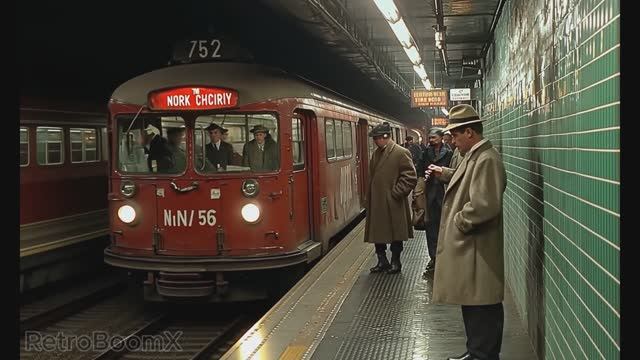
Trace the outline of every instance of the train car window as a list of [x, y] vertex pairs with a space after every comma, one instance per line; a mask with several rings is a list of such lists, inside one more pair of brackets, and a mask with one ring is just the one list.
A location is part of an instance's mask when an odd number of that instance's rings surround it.
[[[376, 147], [375, 142], [374, 142], [372, 137], [369, 136], [368, 138], [369, 150], [369, 158], [371, 158], [373, 153], [374, 152]], [[373, 130], [374, 126], [370, 125], [369, 126], [369, 133]]]
[[185, 135], [184, 120], [177, 116], [162, 116], [150, 114], [139, 115], [136, 119], [134, 114], [118, 116], [116, 120], [118, 125], [117, 149], [118, 165], [119, 170], [128, 173], [146, 174], [150, 173], [165, 174], [179, 174], [184, 172], [186, 168], [186, 158], [184, 135]]
[[70, 131], [71, 153], [71, 163], [93, 162], [98, 161], [97, 138], [97, 129], [71, 128]]
[[299, 118], [292, 118], [292, 150], [293, 170], [300, 170], [304, 169], [305, 158], [304, 149], [304, 131], [302, 123]]
[[102, 129], [101, 127], [101, 146], [102, 160], [107, 161], [109, 160], [109, 155], [108, 140], [107, 129], [103, 127]]
[[353, 147], [352, 130], [352, 126], [351, 122], [345, 121], [344, 120], [342, 124], [343, 130], [343, 134], [344, 152], [344, 156], [349, 157], [351, 157], [353, 153]]
[[28, 128], [24, 127], [19, 128], [20, 140], [20, 166], [28, 166], [29, 162], [29, 133]]
[[325, 131], [326, 147], [327, 159], [331, 159], [336, 157], [334, 126], [334, 119], [325, 119]]
[[335, 156], [336, 154], [336, 158], [340, 158], [344, 157], [343, 131], [342, 125], [342, 121], [338, 120], [335, 120], [334, 123], [335, 145], [336, 151]]
[[395, 138], [395, 142], [401, 143], [400, 132], [399, 128], [395, 128], [395, 132], [396, 136]]
[[196, 120], [194, 132], [194, 158], [196, 170], [203, 173], [222, 172], [267, 172], [280, 170], [280, 155], [278, 119], [273, 114], [217, 114], [199, 116]]
[[63, 133], [63, 129], [59, 127], [37, 127], [36, 131], [37, 133], [37, 160], [39, 165], [49, 165], [62, 164], [64, 160]]

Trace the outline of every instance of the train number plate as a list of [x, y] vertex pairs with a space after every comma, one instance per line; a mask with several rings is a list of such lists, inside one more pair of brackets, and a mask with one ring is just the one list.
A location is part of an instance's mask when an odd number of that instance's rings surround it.
[[206, 226], [214, 226], [216, 223], [216, 211], [212, 209], [204, 210], [171, 210], [165, 209], [163, 214], [164, 224], [165, 227], [177, 227]]

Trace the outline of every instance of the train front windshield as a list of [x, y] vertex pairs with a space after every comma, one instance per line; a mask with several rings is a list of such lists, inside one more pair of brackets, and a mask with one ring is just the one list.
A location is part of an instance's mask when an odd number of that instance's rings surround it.
[[[117, 116], [118, 132], [118, 168], [122, 173], [141, 174], [156, 174], [177, 175], [185, 172], [191, 150], [194, 170], [202, 174], [210, 174], [224, 172], [272, 172], [280, 169], [280, 149], [278, 141], [278, 122], [276, 116], [269, 114], [222, 114], [198, 116], [195, 121], [187, 122], [180, 116], [161, 116], [149, 114], [141, 114], [137, 118], [133, 115]], [[192, 134], [193, 148], [189, 150], [186, 144], [186, 134]]]
[[194, 165], [197, 171], [207, 173], [223, 171], [228, 172], [238, 171], [267, 172], [279, 170], [280, 164], [280, 150], [278, 142], [278, 134], [277, 119], [272, 114], [225, 114], [200, 116], [196, 118], [194, 131]]

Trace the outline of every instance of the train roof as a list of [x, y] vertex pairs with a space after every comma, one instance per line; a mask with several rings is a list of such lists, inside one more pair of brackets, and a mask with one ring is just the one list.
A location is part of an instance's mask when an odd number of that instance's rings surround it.
[[140, 105], [147, 103], [147, 97], [150, 92], [160, 89], [185, 86], [215, 86], [235, 89], [239, 93], [238, 106], [242, 105], [284, 98], [306, 98], [324, 101], [343, 106], [376, 117], [390, 120], [399, 125], [403, 124], [387, 115], [382, 114], [370, 108], [303, 78], [272, 67], [256, 64], [219, 62], [221, 63], [200, 63], [171, 66], [146, 73], [129, 80], [115, 89], [110, 101]]

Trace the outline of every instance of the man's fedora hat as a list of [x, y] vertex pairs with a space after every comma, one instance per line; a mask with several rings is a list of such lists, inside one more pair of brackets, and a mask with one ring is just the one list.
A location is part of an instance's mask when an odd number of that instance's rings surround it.
[[249, 131], [254, 134], [262, 132], [263, 133], [268, 134], [269, 132], [268, 128], [262, 125], [256, 125]]
[[476, 111], [472, 106], [465, 104], [460, 104], [453, 107], [449, 110], [449, 125], [444, 129], [445, 131], [453, 129], [462, 126], [480, 122], [485, 120], [481, 119]]
[[385, 122], [376, 126], [375, 126], [369, 134], [369, 137], [376, 137], [378, 136], [389, 137], [391, 133], [391, 128], [389, 122]]

